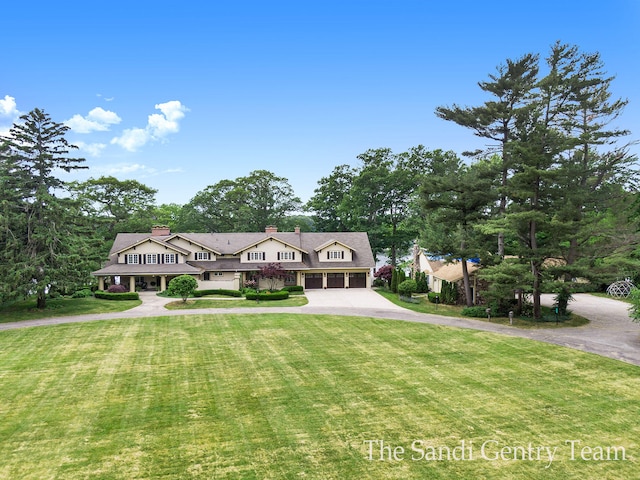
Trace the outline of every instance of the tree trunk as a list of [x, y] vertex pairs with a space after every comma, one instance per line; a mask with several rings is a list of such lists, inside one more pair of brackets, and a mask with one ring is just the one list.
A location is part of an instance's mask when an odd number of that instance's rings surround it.
[[473, 301], [471, 289], [468, 269], [466, 257], [461, 259], [462, 264], [463, 280], [463, 284], [465, 293], [465, 297], [466, 305], [469, 307], [473, 306]]
[[37, 308], [42, 310], [46, 308], [46, 295], [44, 289], [42, 289], [38, 291], [37, 298]]

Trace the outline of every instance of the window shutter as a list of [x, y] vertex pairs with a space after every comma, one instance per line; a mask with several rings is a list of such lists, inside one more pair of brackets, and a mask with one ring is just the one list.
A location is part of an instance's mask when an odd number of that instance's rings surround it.
[[295, 260], [295, 252], [292, 252], [292, 260]]
[[327, 251], [327, 258], [329, 261], [330, 257], [330, 253], [331, 252]]
[[278, 252], [277, 255], [277, 260], [280, 260], [280, 252]]
[[266, 252], [262, 252], [262, 260], [265, 261], [266, 259]]
[[146, 264], [146, 259], [147, 259], [145, 254], [141, 254], [141, 261], [138, 262], [141, 264]]
[[247, 253], [247, 260], [250, 261], [251, 260], [250, 257], [250, 253]]
[[127, 264], [128, 264], [128, 256], [126, 253], [124, 256], [124, 263]]
[[344, 259], [344, 253], [346, 252], [342, 251], [341, 254], [341, 258]]

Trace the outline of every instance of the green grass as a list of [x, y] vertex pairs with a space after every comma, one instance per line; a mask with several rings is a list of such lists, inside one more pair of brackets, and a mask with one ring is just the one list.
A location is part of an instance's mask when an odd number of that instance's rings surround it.
[[614, 300], [616, 300], [630, 304], [632, 303], [630, 299], [626, 297], [615, 297], [610, 295], [605, 292], [593, 292], [589, 294], [597, 297], [606, 298]]
[[[388, 290], [380, 289], [376, 289], [375, 291], [397, 305], [410, 310], [427, 314], [433, 314], [452, 317], [461, 318], [505, 325], [510, 325], [510, 320], [506, 317], [467, 317], [462, 314], [463, 306], [446, 305], [430, 303], [426, 296], [418, 296], [414, 297], [420, 303], [411, 303], [399, 299], [398, 295]], [[521, 328], [531, 329], [540, 328], [553, 328], [576, 327], [589, 323], [589, 320], [576, 314], [571, 314], [569, 318], [562, 320], [556, 324], [555, 317], [548, 307], [543, 307], [543, 313], [547, 312], [543, 321], [537, 321], [531, 318], [523, 317], [516, 317], [513, 321], [513, 326]]]
[[259, 301], [233, 298], [227, 297], [229, 299], [217, 299], [205, 298], [194, 300], [187, 300], [187, 302], [179, 301], [169, 303], [164, 307], [170, 310], [209, 308], [242, 308], [265, 307], [290, 307], [306, 305], [309, 301], [304, 296], [294, 296], [283, 300], [269, 301]]
[[[638, 367], [598, 356], [523, 339], [423, 324], [352, 317], [265, 314], [257, 315], [199, 315], [71, 324], [0, 332], [0, 479], [185, 479], [189, 478], [248, 479], [636, 479], [640, 454], [640, 377]], [[482, 443], [495, 441], [502, 446], [548, 446], [559, 449], [550, 467], [547, 460], [489, 460], [481, 458]], [[473, 460], [412, 461], [411, 443], [417, 440], [438, 447], [473, 443]], [[626, 461], [571, 460], [567, 440], [580, 440], [580, 447], [625, 447]], [[388, 445], [407, 449], [403, 460], [379, 460], [378, 449], [369, 461], [367, 440], [383, 440]], [[489, 457], [497, 452], [492, 442]]]
[[70, 316], [88, 314], [118, 312], [128, 310], [141, 304], [141, 300], [112, 301], [96, 299], [94, 297], [80, 298], [68, 298], [63, 297], [55, 299], [47, 299], [46, 308], [42, 310], [36, 308], [36, 299], [30, 299], [0, 306], [0, 323], [64, 316]]

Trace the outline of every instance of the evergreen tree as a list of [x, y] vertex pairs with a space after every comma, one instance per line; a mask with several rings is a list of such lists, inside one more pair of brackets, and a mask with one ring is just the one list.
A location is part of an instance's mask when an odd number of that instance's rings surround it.
[[64, 136], [69, 127], [52, 121], [46, 113], [38, 108], [21, 117], [22, 123], [14, 124], [6, 137], [0, 138], [0, 180], [2, 184], [2, 229], [0, 251], [3, 273], [1, 283], [2, 301], [36, 293], [38, 309], [46, 307], [46, 294], [50, 288], [62, 290], [73, 288], [79, 284], [88, 281], [90, 268], [95, 266], [92, 250], [87, 244], [88, 227], [85, 216], [81, 215], [78, 202], [64, 196], [66, 189], [65, 183], [54, 175], [56, 170], [70, 171], [81, 168], [84, 159], [68, 157], [71, 148]]

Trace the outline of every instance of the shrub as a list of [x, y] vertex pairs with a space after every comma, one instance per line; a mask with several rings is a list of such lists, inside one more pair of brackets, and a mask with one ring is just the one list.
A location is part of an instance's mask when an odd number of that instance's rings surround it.
[[127, 293], [128, 289], [123, 285], [119, 284], [113, 284], [115, 285], [110, 285], [107, 290], [108, 293]]
[[429, 290], [427, 278], [425, 272], [417, 272], [416, 275], [417, 293], [427, 293]]
[[107, 300], [121, 301], [126, 300], [139, 300], [139, 295], [137, 292], [115, 293], [106, 292], [97, 290], [94, 294], [95, 298]]
[[439, 293], [433, 292], [429, 292], [427, 296], [430, 303], [442, 303], [441, 298]]
[[282, 291], [295, 292], [302, 292], [304, 291], [304, 287], [300, 285], [292, 285], [290, 286], [285, 286], [282, 290]]
[[267, 301], [282, 300], [289, 298], [289, 292], [285, 291], [278, 291], [276, 292], [254, 293], [246, 293], [246, 299], [249, 300]]
[[[473, 306], [471, 307], [467, 307], [463, 308], [461, 312], [464, 316], [480, 318], [486, 318], [487, 316], [486, 311], [488, 307], [482, 306]], [[493, 317], [494, 312], [490, 310]]]
[[394, 268], [392, 271], [392, 275], [390, 284], [390, 288], [393, 293], [397, 293], [398, 279], [398, 273], [397, 269]]
[[174, 278], [169, 282], [168, 288], [170, 295], [178, 295], [182, 298], [183, 302], [186, 302], [187, 298], [193, 295], [198, 285], [197, 280], [190, 275], [181, 275]]
[[194, 297], [202, 297], [208, 295], [222, 295], [236, 297], [241, 297], [242, 293], [237, 290], [215, 289], [210, 289], [206, 290], [196, 290], [192, 293]]
[[402, 296], [407, 297], [411, 297], [413, 293], [415, 293], [417, 289], [417, 285], [415, 280], [407, 279], [409, 280], [405, 280], [398, 285], [398, 293]]
[[93, 294], [91, 290], [87, 288], [74, 292], [71, 296], [73, 298], [84, 298], [91, 297]]
[[440, 295], [440, 299], [441, 303], [452, 305], [456, 304], [458, 296], [457, 284], [443, 280], [442, 283]]

